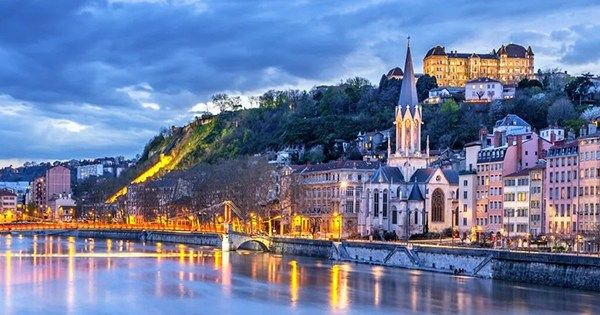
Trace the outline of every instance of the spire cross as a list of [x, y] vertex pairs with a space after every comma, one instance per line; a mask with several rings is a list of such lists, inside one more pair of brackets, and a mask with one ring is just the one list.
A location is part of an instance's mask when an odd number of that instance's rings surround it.
[[410, 46], [410, 36], [407, 37], [408, 46]]

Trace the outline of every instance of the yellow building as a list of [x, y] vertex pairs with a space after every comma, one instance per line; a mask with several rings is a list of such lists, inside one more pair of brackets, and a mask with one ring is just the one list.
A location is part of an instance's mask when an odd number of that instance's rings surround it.
[[530, 46], [527, 49], [522, 46], [515, 44], [501, 45], [498, 51], [494, 50], [490, 53], [486, 54], [468, 53], [460, 53], [456, 51], [446, 52], [444, 46], [436, 46], [430, 49], [424, 58], [423, 67], [423, 72], [431, 76], [435, 76], [440, 86], [464, 86], [467, 81], [481, 77], [486, 77], [498, 80], [505, 84], [508, 83], [516, 83], [524, 78], [534, 78], [534, 54]]

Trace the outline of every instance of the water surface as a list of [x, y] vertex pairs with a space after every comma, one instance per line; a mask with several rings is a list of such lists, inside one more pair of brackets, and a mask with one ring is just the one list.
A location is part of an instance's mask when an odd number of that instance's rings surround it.
[[53, 236], [23, 237], [25, 236], [0, 236], [0, 314], [278, 314], [385, 314], [396, 313], [439, 314], [581, 314], [600, 314], [600, 294], [589, 292], [518, 284], [496, 281], [375, 266], [341, 263], [309, 258], [283, 256], [257, 252], [240, 252], [224, 253], [209, 247], [187, 246], [179, 244], [143, 243], [117, 240], [81, 239]]

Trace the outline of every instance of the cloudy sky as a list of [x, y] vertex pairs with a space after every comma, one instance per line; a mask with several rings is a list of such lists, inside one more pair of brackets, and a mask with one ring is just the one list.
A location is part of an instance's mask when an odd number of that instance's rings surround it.
[[211, 95], [221, 92], [239, 95], [256, 95], [273, 88], [309, 88], [316, 84], [333, 83], [352, 76], [362, 76], [376, 83], [384, 72], [404, 62], [406, 35], [410, 35], [417, 70], [421, 68], [423, 54], [435, 44], [466, 52], [488, 52], [504, 43], [513, 42], [532, 46], [536, 55], [536, 68], [560, 68], [571, 73], [600, 72], [600, 3], [596, 1], [507, 0], [503, 1], [286, 1], [260, 2], [256, 1], [152, 0], [94, 0], [18, 1], [0, 0], [0, 165], [17, 164], [27, 160], [48, 160], [123, 155], [133, 157], [162, 126], [181, 125], [189, 121], [197, 110], [206, 110]]

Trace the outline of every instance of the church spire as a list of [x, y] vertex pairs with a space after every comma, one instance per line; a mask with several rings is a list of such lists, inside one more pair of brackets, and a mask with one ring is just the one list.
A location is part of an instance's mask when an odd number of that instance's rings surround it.
[[404, 70], [404, 75], [401, 86], [399, 99], [398, 103], [401, 109], [408, 106], [413, 114], [415, 108], [418, 103], [417, 93], [416, 86], [416, 82], [412, 60], [411, 52], [410, 47], [410, 37], [408, 37], [407, 42], [407, 50], [405, 63]]

